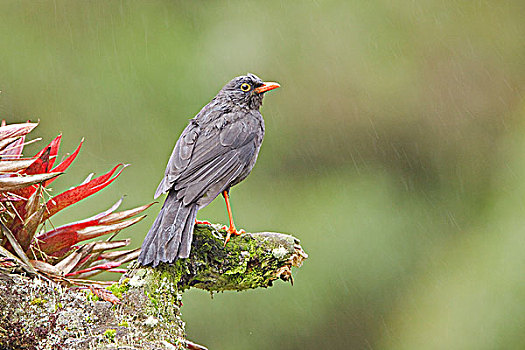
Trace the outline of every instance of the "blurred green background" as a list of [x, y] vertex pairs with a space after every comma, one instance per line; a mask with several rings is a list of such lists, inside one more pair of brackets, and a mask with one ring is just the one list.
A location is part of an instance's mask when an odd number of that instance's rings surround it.
[[[28, 156], [63, 132], [62, 154], [73, 151], [83, 136], [87, 141], [69, 174], [53, 185], [58, 192], [81, 182], [90, 171], [101, 174], [120, 162], [133, 164], [103, 193], [62, 213], [55, 224], [80, 219], [104, 210], [125, 193], [125, 209], [151, 201], [175, 141], [188, 121], [232, 77], [250, 72], [281, 83], [282, 88], [267, 94], [263, 108], [267, 133], [256, 168], [246, 181], [231, 191], [237, 226], [250, 231], [270, 230], [295, 234], [311, 257], [295, 273], [295, 286], [278, 282], [272, 289], [214, 295], [193, 289], [185, 294], [183, 312], [189, 338], [213, 349], [522, 349], [525, 343], [525, 20], [525, 1], [512, 1], [241, 1], [187, 2], [181, 1], [0, 1], [0, 117], [10, 122], [40, 119], [40, 125], [31, 135], [45, 140], [25, 150]], [[139, 246], [161, 205], [154, 206], [145, 221], [120, 234], [132, 236], [134, 246]], [[200, 212], [199, 218], [225, 223], [227, 218], [223, 202], [219, 200]]]

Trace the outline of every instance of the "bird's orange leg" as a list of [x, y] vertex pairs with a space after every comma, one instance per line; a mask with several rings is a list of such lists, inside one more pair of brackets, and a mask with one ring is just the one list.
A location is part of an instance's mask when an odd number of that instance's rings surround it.
[[229, 227], [227, 230], [227, 234], [224, 245], [230, 240], [230, 236], [233, 234], [234, 235], [240, 235], [246, 232], [243, 230], [237, 231], [234, 224], [233, 219], [233, 217], [229, 200], [228, 192], [227, 191], [223, 191], [223, 195], [225, 200], [227, 210], [229, 218]]

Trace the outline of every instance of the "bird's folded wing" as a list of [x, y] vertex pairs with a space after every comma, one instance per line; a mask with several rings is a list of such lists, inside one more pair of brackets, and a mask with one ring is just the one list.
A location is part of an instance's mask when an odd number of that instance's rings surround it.
[[187, 127], [186, 127], [177, 141], [167, 165], [165, 174], [156, 191], [154, 198], [156, 198], [171, 189], [175, 181], [181, 172], [185, 170], [190, 162], [194, 147], [195, 147], [195, 143], [200, 132], [200, 126], [192, 119]]
[[[177, 191], [177, 199], [183, 199], [185, 204], [195, 202], [205, 194], [213, 198], [228, 188], [229, 184], [233, 182], [242, 172], [246, 168], [246, 163], [242, 162], [238, 154], [237, 150], [233, 150], [223, 156], [218, 158], [219, 162], [215, 163], [210, 167], [206, 167], [206, 171], [191, 174], [189, 178], [182, 179], [176, 182], [175, 187]], [[210, 191], [215, 193], [209, 193]]]
[[178, 191], [177, 198], [184, 198], [184, 202], [189, 203], [196, 200], [205, 193], [211, 186], [215, 188], [226, 187], [248, 166], [256, 150], [255, 139], [259, 126], [255, 123], [255, 119], [247, 118], [232, 118], [232, 115], [226, 115], [219, 119], [211, 126], [202, 127], [193, 122], [186, 128], [177, 142], [167, 167], [165, 177], [159, 186], [157, 193], [159, 194], [173, 188]]

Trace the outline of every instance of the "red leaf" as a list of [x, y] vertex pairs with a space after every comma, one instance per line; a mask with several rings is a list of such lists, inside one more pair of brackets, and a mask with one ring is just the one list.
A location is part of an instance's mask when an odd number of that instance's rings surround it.
[[84, 220], [64, 225], [41, 234], [36, 237], [38, 241], [38, 245], [41, 250], [46, 253], [55, 256], [61, 256], [69, 251], [71, 247], [81, 241], [78, 231], [92, 226], [96, 226], [100, 224], [100, 220], [110, 215], [121, 205], [123, 197], [107, 210]]
[[144, 211], [154, 204], [156, 203], [154, 202], [149, 204], [145, 205], [132, 209], [120, 212], [114, 213], [112, 213], [103, 217], [101, 217], [99, 222], [102, 224], [109, 224], [118, 223], [128, 219]]
[[70, 273], [65, 275], [67, 277], [76, 275], [97, 270], [109, 270], [120, 266], [122, 264], [119, 262], [109, 262], [103, 264], [91, 267], [81, 270], [73, 272]]
[[73, 245], [77, 244], [80, 240], [78, 236], [78, 230], [97, 224], [97, 221], [84, 221], [62, 226], [37, 236], [38, 246], [44, 253], [53, 255], [54, 256], [60, 256], [69, 250]]
[[78, 237], [79, 241], [87, 240], [93, 238], [95, 238], [102, 235], [107, 234], [121, 230], [133, 225], [146, 217], [145, 215], [135, 218], [131, 219], [121, 222], [113, 224], [108, 224], [96, 226], [87, 227], [78, 231]]
[[[87, 262], [93, 255], [94, 254], [89, 254], [91, 255], [88, 255], [84, 258], [80, 260], [74, 268], [75, 269]], [[74, 247], [77, 248], [78, 248], [78, 246]], [[93, 253], [93, 250], [90, 251]]]
[[[42, 151], [44, 152], [39, 152], [39, 157], [28, 167], [21, 174], [29, 175], [46, 174], [51, 167], [50, 160], [50, 156], [52, 147], [49, 146]], [[38, 186], [28, 186], [20, 189], [13, 193], [25, 198], [29, 198], [37, 190]], [[19, 214], [22, 218], [26, 219], [25, 208], [18, 204], [17, 209]]]
[[25, 140], [25, 136], [22, 136], [17, 140], [9, 144], [9, 146], [4, 149], [0, 152], [0, 154], [3, 158], [10, 159], [16, 159], [20, 157], [22, 153], [24, 145]]
[[[0, 197], [0, 202], [13, 202], [25, 200], [25, 199], [22, 198], [17, 196], [7, 196], [3, 194], [2, 193], [2, 197]], [[2, 212], [6, 210], [8, 209], [3, 209]]]
[[38, 123], [34, 123], [26, 122], [28, 123], [23, 123], [6, 125], [2, 125], [0, 128], [0, 139], [3, 139], [13, 137], [17, 137], [22, 136], [27, 134], [38, 125]]
[[87, 257], [91, 254], [94, 244], [95, 243], [88, 243], [79, 248], [59, 262], [54, 265], [57, 269], [61, 271], [61, 274], [67, 274], [71, 272], [78, 265], [80, 261]]
[[20, 194], [20, 190], [27, 188], [27, 186], [32, 186], [36, 184], [41, 183], [50, 179], [57, 176], [61, 175], [61, 173], [46, 173], [42, 174], [36, 174], [32, 175], [20, 176], [0, 177], [0, 192], [10, 192], [9, 194], [10, 196], [18, 198], [25, 203], [30, 195], [26, 196]]
[[87, 219], [83, 220], [84, 221], [100, 220], [101, 219], [109, 215], [115, 211], [121, 204], [123, 200], [124, 197], [121, 197], [114, 205], [107, 210], [98, 214], [95, 215]]
[[[47, 211], [44, 219], [47, 219], [61, 210], [101, 190], [113, 182], [122, 172], [127, 165], [119, 164], [109, 172], [90, 181], [86, 184], [80, 185], [62, 193], [52, 198], [46, 203]], [[113, 177], [112, 176], [121, 165], [122, 169]]]
[[98, 225], [98, 220], [87, 221], [79, 222], [63, 226], [47, 232], [37, 237], [38, 241], [38, 246], [45, 254], [56, 256], [60, 256], [68, 251], [75, 244], [84, 240], [94, 238], [126, 228], [142, 220], [146, 216], [141, 216], [139, 217], [115, 224]]
[[61, 140], [62, 135], [58, 135], [54, 140], [50, 142], [50, 144], [45, 147], [33, 157], [37, 158], [43, 155], [44, 151], [45, 153], [48, 148], [50, 148], [49, 161], [49, 167], [50, 169], [53, 165], [57, 156]]
[[105, 211], [83, 220], [64, 225], [54, 229], [54, 230], [46, 232], [37, 236], [38, 239], [44, 241], [49, 241], [52, 237], [65, 231], [77, 231], [83, 228], [90, 226], [95, 226], [99, 224], [101, 219], [106, 217], [111, 214], [119, 207], [123, 200], [123, 196], [111, 207]]
[[7, 141], [7, 139], [18, 139], [3, 145], [0, 155], [4, 158], [15, 159], [20, 157], [22, 153], [24, 145], [25, 140], [25, 136], [35, 128], [39, 123], [29, 123], [31, 122], [17, 124], [5, 125], [5, 121], [1, 121], [3, 122], [0, 128], [0, 141]]
[[0, 162], [0, 171], [4, 176], [9, 173], [11, 173], [12, 174], [26, 169], [36, 160], [32, 159], [16, 158], [18, 159], [2, 159]]
[[58, 257], [68, 252], [73, 245], [83, 240], [89, 239], [120, 230], [133, 224], [141, 220], [144, 217], [128, 220], [132, 217], [144, 211], [152, 205], [153, 203], [132, 209], [116, 213], [113, 212], [121, 205], [122, 198], [111, 207], [105, 211], [84, 220], [64, 225], [53, 230], [41, 234], [37, 237], [39, 248], [46, 253]]
[[[79, 145], [74, 152], [70, 155], [58, 165], [50, 171], [53, 172], [62, 172], [66, 170], [71, 164], [75, 159], [79, 152], [84, 141], [84, 139], [82, 139]], [[54, 179], [51, 180], [46, 182], [46, 186], [51, 183]]]
[[132, 250], [127, 250], [113, 251], [111, 252], [107, 251], [101, 254], [100, 255], [100, 259], [109, 261], [113, 261], [123, 263], [131, 261], [137, 258], [140, 254], [141, 248], [137, 248]]
[[68, 253], [73, 249], [77, 249], [80, 247], [76, 246], [69, 246], [57, 251], [52, 253], [51, 256], [56, 257], [62, 257]]
[[36, 174], [47, 173], [50, 168], [50, 161], [51, 147], [48, 146], [48, 147], [43, 150], [43, 152], [39, 152], [39, 154], [38, 159], [34, 161], [31, 165], [22, 172], [24, 174], [31, 175]]

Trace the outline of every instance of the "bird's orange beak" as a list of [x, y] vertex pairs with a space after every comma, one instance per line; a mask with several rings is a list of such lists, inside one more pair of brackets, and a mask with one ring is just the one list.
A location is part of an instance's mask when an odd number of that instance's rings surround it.
[[280, 84], [279, 84], [275, 82], [264, 82], [263, 85], [258, 87], [254, 89], [254, 92], [258, 94], [266, 92], [280, 87]]

